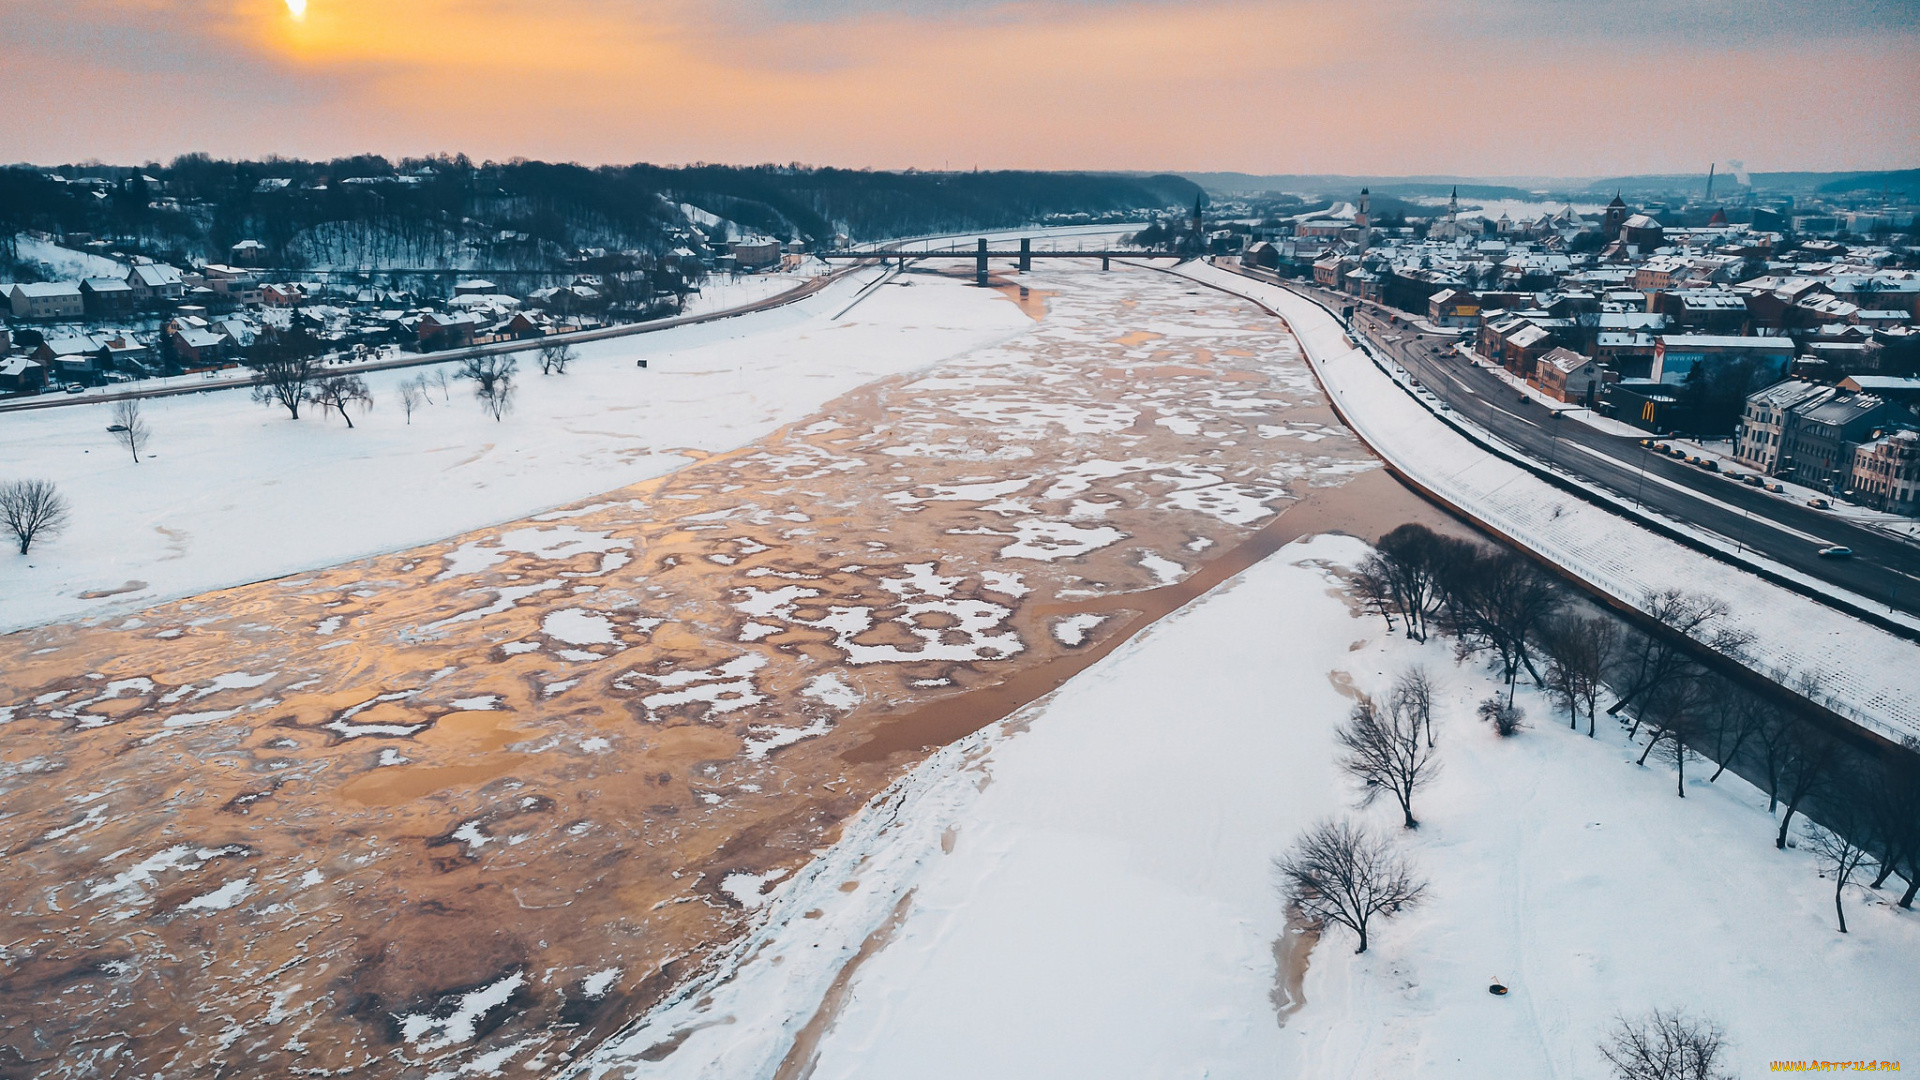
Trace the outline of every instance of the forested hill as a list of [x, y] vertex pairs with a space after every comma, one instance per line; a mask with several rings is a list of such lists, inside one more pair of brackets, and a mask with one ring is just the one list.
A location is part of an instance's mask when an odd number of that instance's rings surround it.
[[247, 239], [266, 244], [265, 260], [284, 266], [539, 265], [579, 249], [600, 247], [663, 251], [685, 244], [767, 235], [784, 242], [829, 243], [840, 234], [859, 242], [911, 235], [1019, 226], [1051, 215], [1116, 213], [1191, 204], [1200, 188], [1181, 177], [1035, 172], [906, 173], [791, 166], [583, 166], [522, 161], [476, 164], [462, 157], [393, 161], [371, 156], [325, 161], [226, 161], [193, 154], [163, 165], [0, 168], [0, 235], [29, 229], [63, 233], [85, 232], [140, 253], [181, 261], [225, 259], [232, 245]]

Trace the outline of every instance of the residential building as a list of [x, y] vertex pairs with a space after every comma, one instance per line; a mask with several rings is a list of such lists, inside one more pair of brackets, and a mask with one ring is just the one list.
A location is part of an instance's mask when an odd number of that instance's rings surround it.
[[1477, 324], [1481, 308], [1479, 299], [1465, 290], [1447, 289], [1430, 296], [1428, 304], [1429, 321], [1434, 325], [1444, 327], [1471, 327]]
[[1565, 348], [1554, 348], [1536, 362], [1535, 377], [1530, 381], [1545, 393], [1560, 401], [1593, 407], [1598, 401], [1601, 389], [1606, 381], [1606, 371], [1595, 359]]
[[1735, 459], [1769, 475], [1776, 473], [1787, 430], [1792, 420], [1791, 408], [1801, 404], [1830, 397], [1837, 391], [1833, 387], [1800, 379], [1780, 382], [1749, 395], [1734, 439]]
[[0, 392], [22, 394], [39, 393], [45, 383], [45, 367], [38, 362], [26, 356], [15, 355], [11, 356], [0, 356]]
[[1837, 390], [1834, 394], [1792, 406], [1776, 471], [1801, 483], [1836, 493], [1851, 482], [1854, 445], [1866, 441], [1874, 431], [1898, 417], [1894, 407], [1872, 395]]
[[132, 266], [126, 279], [133, 292], [136, 305], [149, 306], [168, 301], [180, 300], [185, 294], [186, 287], [180, 272], [169, 265], [148, 261], [141, 261]]
[[122, 319], [132, 316], [135, 307], [133, 289], [125, 280], [110, 278], [90, 278], [82, 281], [80, 285], [86, 318], [99, 320]]
[[39, 320], [79, 319], [85, 316], [84, 297], [79, 285], [71, 283], [44, 282], [13, 285], [11, 307], [14, 318]]
[[1881, 435], [1855, 447], [1849, 483], [1853, 498], [1877, 509], [1912, 516], [1920, 516], [1920, 431], [1902, 430]]

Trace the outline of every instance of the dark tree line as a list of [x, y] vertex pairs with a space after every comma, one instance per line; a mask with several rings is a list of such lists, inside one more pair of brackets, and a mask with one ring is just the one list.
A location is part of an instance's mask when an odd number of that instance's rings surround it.
[[[392, 160], [370, 155], [319, 161], [280, 159], [235, 162], [194, 153], [162, 165], [61, 167], [52, 171], [66, 180], [97, 177], [113, 183], [101, 199], [36, 167], [0, 168], [0, 235], [23, 229], [78, 231], [136, 239], [147, 255], [221, 257], [238, 240], [259, 239], [282, 265], [312, 243], [369, 246], [394, 256], [494, 243], [500, 232], [526, 235], [524, 258], [551, 259], [579, 248], [606, 247], [665, 252], [687, 240], [678, 204], [685, 203], [783, 240], [827, 243], [842, 232], [856, 240], [1017, 226], [1050, 214], [1111, 212], [1190, 205], [1201, 189], [1181, 177], [1047, 172], [896, 172], [788, 166], [587, 166], [525, 161], [475, 163], [463, 156]], [[505, 250], [489, 253], [495, 265], [524, 260]]]
[[[1673, 767], [1677, 795], [1686, 797], [1686, 768], [1696, 762], [1711, 762], [1710, 784], [1731, 768], [1768, 793], [1770, 812], [1778, 816], [1775, 847], [1788, 847], [1796, 819], [1807, 822], [1811, 846], [1841, 890], [1857, 873], [1878, 889], [1896, 875], [1905, 883], [1897, 904], [1911, 909], [1920, 890], [1920, 745], [1908, 745], [1906, 754], [1881, 755], [1841, 738], [1813, 706], [1825, 696], [1818, 676], [1804, 676], [1796, 689], [1799, 701], [1754, 693], [1704, 662], [1711, 653], [1737, 661], [1745, 655], [1751, 637], [1733, 623], [1724, 604], [1681, 589], [1651, 593], [1639, 605], [1651, 624], [1645, 630], [1606, 615], [1580, 614], [1557, 581], [1516, 554], [1435, 533], [1411, 523], [1383, 536], [1355, 582], [1360, 596], [1390, 627], [1420, 641], [1436, 630], [1454, 637], [1461, 657], [1485, 656], [1512, 688], [1523, 672], [1556, 702], [1576, 730], [1584, 712], [1588, 736], [1593, 736], [1602, 695], [1631, 738], [1645, 740], [1638, 763], [1654, 761]], [[1482, 710], [1499, 726], [1501, 703], [1492, 701]], [[1381, 790], [1399, 791], [1387, 778], [1372, 778]], [[1411, 802], [1401, 803], [1411, 824]]]

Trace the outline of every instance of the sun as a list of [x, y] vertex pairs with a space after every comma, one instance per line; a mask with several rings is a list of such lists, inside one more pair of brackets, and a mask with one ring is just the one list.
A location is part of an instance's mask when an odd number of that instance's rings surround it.
[[303, 19], [306, 13], [307, 5], [307, 0], [284, 0], [291, 16], [297, 20]]

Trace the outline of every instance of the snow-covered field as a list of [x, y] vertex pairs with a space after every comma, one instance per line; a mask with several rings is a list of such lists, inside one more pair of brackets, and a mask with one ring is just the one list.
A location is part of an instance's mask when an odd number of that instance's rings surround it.
[[[1462, 1077], [1605, 1077], [1596, 1046], [1614, 1014], [1681, 1004], [1726, 1026], [1736, 1075], [1757, 1076], [1775, 1059], [1920, 1059], [1910, 1008], [1920, 994], [1920, 918], [1853, 889], [1846, 937], [1832, 927], [1832, 891], [1801, 850], [1774, 851], [1764, 796], [1730, 774], [1675, 798], [1672, 773], [1637, 766], [1621, 731], [1590, 740], [1563, 727], [1544, 700], [1521, 692], [1533, 726], [1507, 741], [1473, 719], [1472, 704], [1494, 688], [1477, 666], [1455, 667], [1446, 641], [1417, 646], [1350, 610], [1328, 568], [1362, 558], [1360, 542], [1331, 535], [1297, 543], [1115, 652], [1046, 701], [937, 755], [873, 803], [818, 862], [756, 896], [766, 919], [715, 978], [696, 985], [565, 1075], [601, 1077]], [[1357, 812], [1378, 829], [1399, 833], [1432, 884], [1426, 904], [1387, 924], [1363, 957], [1340, 931], [1312, 949], [1301, 1009], [1281, 1017], [1276, 943], [1287, 933], [1270, 863], [1313, 820], [1348, 809], [1354, 792], [1336, 770], [1332, 729], [1349, 707], [1344, 686], [1377, 692], [1414, 662], [1437, 679], [1441, 778], [1415, 805], [1423, 828], [1404, 835], [1389, 805]], [[1496, 977], [1514, 992], [1495, 998], [1485, 988]]]
[[[408, 420], [398, 398], [400, 384], [453, 366], [415, 368], [368, 375], [376, 405], [348, 430], [339, 417], [305, 409], [297, 422], [238, 391], [148, 400], [143, 407], [153, 437], [139, 465], [106, 433], [111, 405], [77, 406], [0, 417], [0, 477], [54, 480], [74, 508], [71, 526], [24, 557], [0, 551], [0, 631], [112, 611], [388, 551], [522, 516], [664, 473], [697, 457], [749, 443], [857, 386], [1020, 334], [1032, 324], [1012, 303], [952, 281], [926, 277], [918, 288], [886, 288], [836, 322], [830, 321], [878, 271], [864, 271], [792, 306], [733, 319], [579, 346], [581, 358], [565, 376], [541, 376], [530, 353], [521, 359], [516, 406], [503, 423], [484, 416], [465, 384], [454, 380]], [[745, 279], [714, 303], [739, 303], [764, 279]]]

